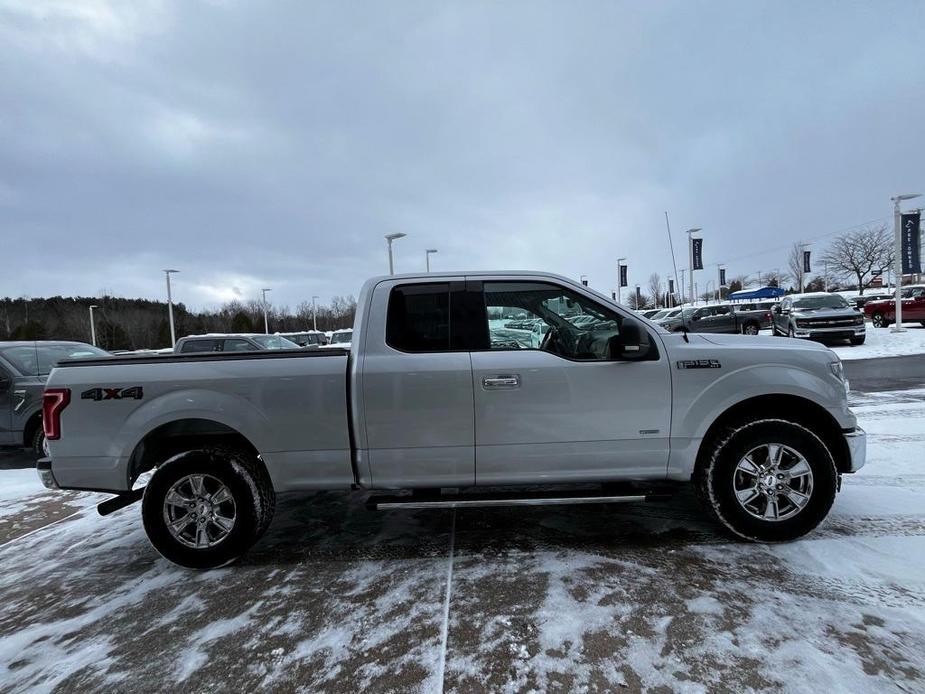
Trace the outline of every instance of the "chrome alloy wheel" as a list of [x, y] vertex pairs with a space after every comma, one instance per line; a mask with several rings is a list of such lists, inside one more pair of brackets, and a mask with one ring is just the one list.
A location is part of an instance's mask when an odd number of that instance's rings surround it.
[[218, 478], [205, 474], [193, 474], [182, 478], [171, 486], [164, 498], [163, 511], [164, 521], [171, 535], [182, 544], [195, 549], [204, 549], [214, 547], [223, 541], [230, 533], [234, 526], [236, 517], [236, 506], [230, 490]]
[[734, 492], [740, 506], [753, 517], [767, 521], [782, 521], [797, 515], [809, 502], [813, 489], [813, 476], [811, 467], [804, 457], [795, 449], [781, 444], [769, 443], [754, 448], [740, 460], [735, 469], [733, 479]]

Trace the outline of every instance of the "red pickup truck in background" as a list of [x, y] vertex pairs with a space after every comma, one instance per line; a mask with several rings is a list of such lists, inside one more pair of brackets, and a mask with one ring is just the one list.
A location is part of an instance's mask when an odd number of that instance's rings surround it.
[[[901, 288], [902, 304], [902, 317], [904, 322], [918, 321], [925, 327], [925, 285], [914, 285]], [[895, 322], [895, 307], [894, 298], [887, 300], [872, 301], [864, 305], [863, 310], [866, 317], [870, 319], [875, 327], [886, 327]]]

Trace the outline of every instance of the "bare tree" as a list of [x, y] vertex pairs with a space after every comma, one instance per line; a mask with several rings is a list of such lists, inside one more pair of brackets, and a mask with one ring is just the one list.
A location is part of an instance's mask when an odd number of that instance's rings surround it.
[[788, 256], [787, 264], [794, 281], [795, 285], [798, 289], [803, 287], [805, 283], [805, 277], [803, 259], [803, 255], [804, 247], [799, 243], [794, 243]]
[[776, 269], [767, 273], [765, 284], [770, 287], [783, 287], [789, 280], [789, 275]]
[[893, 238], [886, 225], [868, 227], [843, 234], [834, 240], [823, 256], [831, 273], [853, 278], [856, 282], [858, 293], [862, 294], [865, 287], [870, 281], [869, 277], [875, 271], [882, 272], [893, 264], [894, 258]]
[[626, 304], [630, 308], [634, 310], [639, 310], [643, 309], [648, 305], [649, 301], [648, 297], [640, 289], [638, 295], [634, 288], [634, 291], [630, 292]]
[[652, 298], [655, 307], [662, 305], [665, 298], [663, 295], [663, 286], [659, 273], [652, 273], [649, 278], [648, 283], [648, 291]]

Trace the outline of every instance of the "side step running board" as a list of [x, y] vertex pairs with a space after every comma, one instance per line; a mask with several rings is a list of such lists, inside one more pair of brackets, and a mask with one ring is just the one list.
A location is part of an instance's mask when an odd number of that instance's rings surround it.
[[430, 495], [372, 496], [365, 502], [369, 510], [448, 508], [472, 508], [518, 506], [568, 505], [587, 504], [609, 504], [613, 503], [666, 501], [672, 497], [671, 491], [645, 491], [640, 493], [630, 494], [612, 494], [580, 492], [505, 494]]

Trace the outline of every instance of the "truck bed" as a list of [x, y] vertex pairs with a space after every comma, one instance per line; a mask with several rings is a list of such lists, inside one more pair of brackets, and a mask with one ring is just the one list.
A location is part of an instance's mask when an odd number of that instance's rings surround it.
[[233, 353], [205, 353], [108, 358], [63, 362], [51, 372], [47, 387], [68, 386], [71, 400], [61, 414], [61, 441], [49, 441], [57, 483], [63, 487], [121, 491], [129, 489], [133, 480], [132, 457], [143, 438], [162, 426], [203, 428], [211, 423], [240, 433], [250, 442], [265, 461], [277, 492], [293, 488], [350, 486], [354, 480], [349, 433], [347, 379], [349, 351], [333, 350], [281, 350]]

